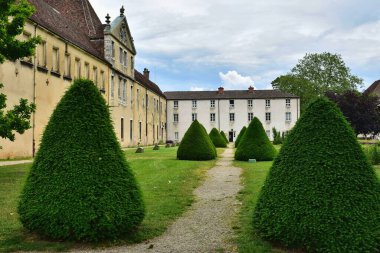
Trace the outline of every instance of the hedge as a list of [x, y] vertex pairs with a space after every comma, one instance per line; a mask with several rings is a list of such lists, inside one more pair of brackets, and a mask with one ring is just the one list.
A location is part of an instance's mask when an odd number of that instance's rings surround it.
[[360, 146], [352, 129], [338, 108], [331, 102], [324, 99], [318, 99], [310, 105], [298, 121], [295, 127], [289, 134], [269, 173], [258, 199], [257, 205], [255, 209], [253, 225], [259, 235], [265, 239], [287, 247], [301, 249], [308, 252], [375, 252], [379, 251], [380, 211], [380, 185], [373, 169], [368, 162]]
[[245, 132], [247, 128], [245, 125], [241, 130], [238, 136], [235, 141], [235, 147], [237, 148], [241, 140], [244, 135]]
[[276, 151], [273, 145], [270, 141], [260, 121], [256, 116], [249, 125], [243, 136], [240, 141], [235, 154], [235, 160], [246, 161], [250, 159], [255, 159], [258, 161], [269, 161], [273, 160], [277, 152]]
[[213, 128], [209, 134], [209, 136], [213, 143], [215, 147], [222, 147], [222, 148], [227, 146], [226, 142], [225, 141], [218, 130], [215, 128]]
[[229, 141], [227, 138], [226, 133], [225, 135], [224, 131], [221, 131], [220, 133], [223, 138], [228, 145]]
[[88, 241], [98, 241], [117, 238], [129, 233], [133, 233], [144, 217], [144, 207], [141, 195], [133, 174], [125, 158], [114, 132], [107, 104], [93, 82], [86, 80], [76, 80], [57, 105], [45, 129], [40, 146], [23, 190], [18, 209], [21, 221], [26, 229], [43, 237], [61, 240]]
[[177, 151], [177, 158], [180, 160], [196, 160], [198, 161], [215, 159], [216, 155], [216, 149], [203, 126], [196, 120], [191, 124], [191, 125], [185, 134]]

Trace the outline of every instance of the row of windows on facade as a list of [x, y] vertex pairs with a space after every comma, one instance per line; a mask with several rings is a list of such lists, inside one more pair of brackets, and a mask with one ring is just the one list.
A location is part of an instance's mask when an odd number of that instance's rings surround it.
[[[285, 115], [285, 120], [286, 122], [290, 122], [291, 120], [291, 112], [286, 112]], [[210, 113], [210, 122], [215, 122], [216, 120], [216, 114], [214, 113]], [[266, 112], [265, 115], [265, 120], [267, 121], [271, 121], [271, 112]], [[229, 113], [229, 119], [231, 122], [235, 121], [235, 113]], [[179, 114], [175, 113], [174, 115], [173, 113], [174, 122], [177, 123], [179, 122]], [[248, 119], [249, 123], [254, 117], [254, 114], [251, 112], [249, 113], [248, 114]], [[192, 121], [193, 121], [197, 120], [197, 113], [192, 113]]]
[[[155, 140], [159, 138], [159, 125], [156, 125], [155, 127], [154, 123], [152, 127], [153, 139]], [[124, 140], [124, 128], [125, 130], [124, 118], [121, 118], [120, 125], [120, 138], [123, 142]], [[130, 120], [130, 141], [133, 141], [134, 134], [133, 131], [133, 120]], [[138, 138], [140, 142], [142, 138], [142, 122], [140, 121], [138, 125], [138, 130], [139, 134]], [[165, 130], [166, 126], [162, 121], [160, 126], [161, 130], [161, 138], [163, 138], [164, 132], [164, 128]], [[146, 136], [148, 136], [148, 125], [146, 122]], [[156, 134], [157, 132], [157, 136]]]
[[[121, 47], [119, 47], [119, 63], [126, 68], [128, 67], [128, 52]], [[115, 60], [116, 56], [115, 42], [113, 41], [112, 40], [111, 45], [112, 59]], [[131, 69], [133, 72], [134, 66], [134, 59], [133, 55], [130, 56], [131, 65]]]
[[[127, 105], [127, 85], [129, 81], [130, 83], [130, 104], [133, 105], [134, 103], [134, 88], [133, 81], [131, 80], [126, 79], [119, 76], [118, 79], [118, 98], [120, 103], [124, 105]], [[159, 101], [159, 99], [153, 98], [153, 102], [154, 110], [160, 112], [162, 112], [163, 105], [162, 101]], [[110, 91], [111, 99], [114, 99], [115, 95], [115, 78], [114, 74], [112, 74], [111, 79]], [[136, 102], [138, 108], [140, 105], [140, 89], [136, 88]], [[144, 99], [143, 97], [142, 102], [143, 107], [145, 107], [145, 100], [146, 102], [146, 106], [149, 107], [149, 96], [150, 95], [146, 94]]]
[[[290, 107], [291, 105], [291, 99], [285, 99], [285, 105], [286, 107]], [[248, 99], [247, 102], [247, 106], [249, 107], [253, 107], [253, 99]], [[198, 104], [198, 101], [196, 100], [192, 100], [192, 108], [197, 108]], [[229, 100], [229, 104], [230, 108], [234, 108], [235, 106], [235, 100]], [[266, 101], [265, 99], [265, 106], [267, 107], [271, 107], [271, 100], [267, 99]], [[173, 100], [173, 107], [175, 108], [179, 108], [179, 101], [175, 100], [174, 102]], [[210, 106], [211, 108], [215, 108], [215, 100], [210, 100]]]

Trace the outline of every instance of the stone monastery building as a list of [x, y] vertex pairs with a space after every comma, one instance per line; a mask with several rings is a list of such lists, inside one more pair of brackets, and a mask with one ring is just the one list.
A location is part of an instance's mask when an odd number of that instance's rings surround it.
[[281, 131], [288, 131], [299, 117], [299, 98], [279, 91], [256, 91], [252, 90], [242, 91], [219, 91], [203, 93], [162, 92], [158, 86], [149, 79], [149, 71], [145, 68], [142, 74], [134, 68], [136, 49], [122, 6], [118, 17], [111, 19], [108, 15], [103, 25], [88, 0], [27, 0], [37, 9], [26, 25], [21, 39], [25, 39], [39, 35], [43, 41], [37, 48], [35, 56], [14, 62], [7, 61], [0, 66], [0, 82], [5, 85], [1, 91], [7, 95], [7, 106], [12, 107], [23, 97], [37, 105], [37, 109], [32, 118], [32, 127], [22, 135], [17, 134], [15, 142], [1, 140], [0, 158], [27, 157], [34, 156], [38, 148], [45, 127], [56, 105], [75, 78], [87, 78], [92, 80], [102, 93], [110, 108], [116, 134], [122, 147], [142, 145], [150, 145], [168, 140], [180, 141], [184, 133], [194, 118], [198, 118], [207, 128], [216, 127], [232, 135], [232, 141], [242, 126], [247, 125], [253, 116], [258, 116], [268, 131], [274, 126]]

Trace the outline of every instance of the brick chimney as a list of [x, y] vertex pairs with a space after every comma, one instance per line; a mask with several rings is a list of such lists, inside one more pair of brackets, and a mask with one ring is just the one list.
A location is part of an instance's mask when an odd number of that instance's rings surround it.
[[147, 77], [148, 81], [150, 76], [150, 71], [146, 68], [144, 68], [143, 74], [146, 79]]
[[218, 90], [218, 92], [216, 93], [220, 94], [224, 94], [224, 88], [223, 87], [219, 87]]
[[251, 85], [248, 89], [248, 93], [252, 93], [250, 94], [254, 93], [254, 89]]

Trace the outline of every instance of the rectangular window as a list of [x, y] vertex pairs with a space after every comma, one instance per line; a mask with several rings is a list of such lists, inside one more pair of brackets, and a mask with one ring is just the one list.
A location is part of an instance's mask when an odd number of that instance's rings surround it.
[[139, 140], [141, 140], [142, 136], [142, 122], [139, 122]]
[[128, 67], [127, 66], [127, 53], [128, 52], [124, 51], [123, 58], [123, 62], [124, 66]]
[[52, 70], [55, 72], [59, 73], [59, 48], [55, 47], [53, 47], [53, 55], [52, 53], [53, 63], [52, 61], [53, 65]]
[[249, 112], [251, 113], [248, 113], [248, 120], [249, 122], [252, 121], [253, 117], [253, 113]]
[[192, 100], [192, 108], [197, 108], [197, 100]]
[[210, 120], [211, 122], [215, 122], [215, 113], [210, 113]]
[[234, 108], [235, 105], [234, 100], [229, 100], [229, 104], [230, 108]]
[[98, 88], [98, 74], [97, 67], [93, 67], [93, 81]]
[[[23, 41], [27, 41], [31, 39], [31, 34], [25, 31], [23, 33]], [[32, 63], [33, 59], [32, 61], [32, 56], [28, 57], [23, 58], [23, 62], [24, 61], [31, 63]]]
[[133, 120], [130, 120], [130, 139], [132, 142], [133, 138]]
[[139, 107], [140, 101], [139, 103], [140, 100], [140, 96], [139, 98], [140, 94], [139, 89], [137, 89], [136, 93], [136, 97], [137, 107]]
[[114, 89], [115, 91], [114, 82], [114, 76], [112, 73], [111, 80], [111, 85], [110, 90], [111, 98], [114, 98]]
[[89, 63], [86, 62], [85, 65], [85, 75], [86, 79], [90, 79], [90, 68]]
[[248, 101], [248, 107], [252, 108], [253, 106], [253, 101], [254, 100], [250, 99]]
[[265, 100], [265, 105], [266, 107], [270, 107], [271, 105], [271, 100]]
[[291, 99], [286, 99], [286, 107], [290, 107], [291, 105]]
[[179, 132], [175, 132], [175, 140], [179, 140]]
[[127, 92], [127, 87], [126, 80], [123, 80], [122, 85], [123, 83], [122, 90], [122, 98], [123, 102], [126, 102]]
[[174, 108], [178, 108], [178, 101], [173, 101], [173, 106]]
[[123, 50], [120, 46], [119, 48], [119, 63], [122, 64], [123, 64]]
[[231, 122], [235, 121], [235, 113], [230, 113], [229, 116]]
[[215, 100], [210, 100], [210, 106], [211, 108], [215, 108]]
[[75, 78], [81, 78], [81, 62], [79, 58], [76, 58], [75, 61]]
[[285, 114], [286, 117], [286, 121], [290, 122], [291, 120], [291, 112], [286, 112], [286, 116]]
[[46, 67], [46, 58], [47, 54], [46, 49], [47, 51], [46, 46], [46, 41], [42, 41], [44, 42], [41, 42], [39, 49], [38, 65], [42, 67]]
[[131, 93], [130, 92], [131, 101], [131, 105], [133, 105], [134, 99], [133, 84], [131, 80], [132, 85], [131, 83], [130, 89]]
[[173, 116], [174, 118], [174, 122], [178, 122], [179, 120], [179, 115], [178, 114], [174, 114]]
[[271, 113], [270, 112], [266, 112], [265, 115], [266, 121], [271, 121]]
[[100, 73], [101, 87], [104, 92], [105, 89], [105, 78], [104, 71], [101, 71]]
[[198, 120], [197, 119], [197, 113], [192, 113], [192, 121]]
[[131, 58], [131, 69], [133, 73], [134, 67], [134, 59], [132, 55]]
[[124, 118], [121, 118], [121, 140], [124, 141]]
[[71, 77], [71, 59], [70, 54], [67, 54], [66, 52], [65, 57], [65, 66], [64, 75], [67, 77]]
[[119, 76], [118, 91], [118, 97], [120, 101], [122, 98], [122, 80]]
[[115, 43], [113, 40], [111, 43], [111, 48], [112, 56], [111, 56], [114, 60], [115, 56]]

